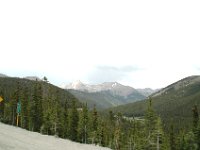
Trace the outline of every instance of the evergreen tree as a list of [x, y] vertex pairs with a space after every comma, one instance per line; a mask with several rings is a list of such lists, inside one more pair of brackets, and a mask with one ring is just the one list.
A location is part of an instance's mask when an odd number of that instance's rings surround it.
[[20, 94], [20, 86], [18, 81], [17, 84], [17, 88], [14, 93], [12, 98], [9, 103], [10, 103], [11, 108], [10, 106], [11, 111], [10, 109], [11, 114], [10, 112], [12, 120], [9, 121], [13, 122], [10, 124], [15, 125], [17, 125], [17, 120], [16, 122], [17, 118], [17, 104], [19, 101], [20, 96], [19, 98]]
[[20, 97], [21, 103], [21, 116], [20, 114], [21, 120], [21, 127], [27, 129], [29, 129], [29, 101], [28, 88], [24, 88], [23, 91], [23, 93], [21, 93], [21, 99]]
[[80, 115], [79, 128], [79, 136], [80, 142], [85, 143], [89, 142], [88, 141], [88, 113], [87, 104], [83, 106], [83, 109]]
[[57, 108], [58, 106], [55, 96], [51, 95], [52, 91], [53, 90], [49, 89], [49, 93], [47, 99], [44, 100], [43, 111], [43, 124], [41, 128], [41, 132], [45, 134], [52, 135], [57, 135]]
[[169, 149], [169, 145], [166, 137], [163, 130], [162, 126], [162, 122], [160, 117], [158, 117], [157, 120], [155, 132], [156, 140], [156, 149], [158, 150]]
[[198, 112], [197, 105], [195, 105], [192, 110], [193, 112], [193, 131], [194, 133], [197, 128], [199, 120], [199, 116]]
[[121, 148], [121, 120], [122, 116], [119, 112], [117, 115], [115, 130], [114, 137], [115, 148], [116, 150], [120, 150]]
[[98, 125], [98, 115], [95, 104], [93, 109], [92, 116], [92, 127], [94, 131], [97, 131]]
[[63, 131], [64, 129], [63, 136], [65, 138], [66, 138], [70, 135], [68, 134], [69, 132], [69, 128], [68, 130], [69, 124], [69, 107], [68, 100], [65, 100], [64, 108], [63, 121]]
[[43, 124], [41, 130], [41, 131], [43, 134], [52, 135], [51, 126], [52, 126], [51, 123], [51, 110], [50, 106], [47, 106], [44, 112], [43, 119]]
[[150, 150], [156, 149], [157, 145], [157, 139], [158, 141], [157, 136], [156, 129], [157, 119], [158, 119], [152, 107], [152, 100], [153, 99], [149, 98], [149, 102], [147, 111], [145, 116], [146, 132], [147, 136], [146, 147]]
[[43, 101], [43, 106], [42, 104], [43, 110], [43, 123], [41, 128], [41, 132], [44, 134], [50, 135], [54, 134], [51, 132], [53, 131], [52, 126], [53, 126], [52, 123], [52, 118], [54, 117], [51, 117], [55, 114], [53, 114], [53, 110], [55, 105], [53, 102], [54, 102], [52, 94], [53, 92], [51, 88], [50, 89], [48, 85], [47, 90], [49, 92], [44, 93], [46, 94], [46, 98]]
[[70, 111], [69, 118], [69, 138], [74, 141], [78, 141], [78, 123], [79, 119], [76, 103], [74, 99], [72, 102], [72, 107]]
[[43, 119], [42, 121], [43, 117], [42, 102], [42, 88], [41, 83], [36, 82], [34, 89], [33, 97], [32, 101], [31, 110], [32, 127], [31, 127], [33, 131], [40, 132], [40, 129], [42, 125]]
[[98, 130], [99, 134], [99, 139], [98, 137], [99, 141], [99, 145], [103, 146], [103, 148], [106, 144], [106, 138], [105, 127], [105, 123], [103, 122], [101, 122], [101, 125], [99, 127], [99, 132]]
[[4, 117], [4, 111], [5, 105], [4, 107], [5, 104], [4, 95], [2, 91], [0, 93], [1, 102], [0, 103], [0, 121], [3, 121]]
[[97, 140], [98, 136], [97, 134], [99, 133], [97, 133], [98, 127], [98, 115], [95, 104], [92, 112], [91, 121], [92, 121], [91, 124], [91, 131], [92, 145], [93, 143], [97, 144], [98, 142], [98, 138]]
[[59, 137], [63, 137], [64, 127], [64, 119], [63, 121], [64, 115], [64, 110], [60, 101], [60, 99], [58, 99], [57, 110], [57, 120], [55, 121], [57, 121], [56, 125], [57, 129], [57, 134]]
[[57, 99], [56, 98], [52, 98], [51, 107], [50, 106], [51, 110], [50, 108], [51, 112], [50, 116], [51, 126], [51, 133], [54, 135], [58, 136], [59, 121], [58, 115], [59, 103]]
[[197, 150], [200, 150], [200, 124], [199, 122], [196, 132], [195, 137], [195, 141], [197, 145]]
[[169, 135], [170, 141], [169, 140], [170, 144], [170, 150], [176, 150], [176, 146], [174, 132], [174, 127], [172, 123], [170, 127], [170, 131]]
[[43, 79], [44, 82], [48, 83], [48, 80], [46, 76], [44, 76]]
[[111, 111], [109, 111], [108, 127], [109, 132], [108, 130], [108, 137], [107, 142], [108, 140], [107, 144], [108, 143], [107, 145], [111, 148], [114, 148], [114, 138], [115, 126], [115, 122], [114, 113]]
[[195, 105], [192, 110], [193, 112], [193, 131], [195, 143], [196, 143], [198, 148], [196, 149], [200, 150], [200, 130], [199, 115], [197, 105]]

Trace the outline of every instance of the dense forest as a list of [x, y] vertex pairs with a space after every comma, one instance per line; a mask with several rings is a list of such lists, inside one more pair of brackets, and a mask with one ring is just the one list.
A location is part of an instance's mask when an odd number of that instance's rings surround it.
[[[192, 123], [193, 117], [192, 109], [196, 104], [199, 109], [200, 107], [200, 76], [190, 76], [172, 84], [151, 95], [153, 102], [152, 106], [156, 112], [161, 118], [163, 122], [165, 130], [170, 129], [170, 125], [172, 121], [173, 122], [175, 130], [188, 129], [188, 130], [192, 127]], [[125, 105], [123, 105], [116, 107], [110, 108], [107, 112], [111, 110], [116, 113], [120, 111], [123, 115], [133, 117], [131, 116], [137, 117], [144, 116], [147, 108], [147, 103], [148, 99], [140, 101], [134, 103], [130, 103]]]
[[199, 115], [197, 106], [193, 106], [192, 112], [193, 116], [191, 128], [187, 130], [183, 129], [176, 132], [174, 130], [174, 125], [172, 121], [169, 131], [162, 130], [164, 126], [161, 119], [152, 106], [153, 101], [150, 97], [148, 101], [144, 117], [126, 117], [119, 113], [114, 113], [110, 111], [105, 115], [103, 115], [97, 111], [95, 105], [92, 110], [88, 110], [87, 104], [81, 104], [73, 95], [66, 91], [58, 88], [48, 83], [47, 80], [43, 81], [32, 81], [24, 79], [12, 78], [0, 78], [0, 118], [2, 122], [23, 128], [32, 131], [39, 132], [43, 134], [52, 135], [78, 142], [83, 143], [95, 144], [117, 150], [194, 150], [200, 150], [200, 130]]

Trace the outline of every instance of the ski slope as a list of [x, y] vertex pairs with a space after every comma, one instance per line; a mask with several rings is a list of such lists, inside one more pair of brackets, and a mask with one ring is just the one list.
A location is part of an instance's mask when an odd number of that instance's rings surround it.
[[43, 135], [39, 133], [33, 132], [28, 131], [23, 129], [0, 123], [0, 150], [111, 150], [109, 149], [96, 146], [83, 144], [77, 143], [67, 140], [59, 138], [57, 138], [53, 136]]

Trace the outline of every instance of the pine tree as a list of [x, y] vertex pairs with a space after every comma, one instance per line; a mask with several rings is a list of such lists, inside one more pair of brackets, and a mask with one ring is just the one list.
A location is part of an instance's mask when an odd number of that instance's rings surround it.
[[94, 131], [97, 131], [98, 125], [98, 115], [95, 104], [93, 109], [92, 116], [92, 127]]
[[169, 136], [170, 142], [169, 140], [170, 144], [170, 150], [176, 150], [175, 138], [174, 133], [174, 127], [172, 123], [170, 126], [170, 131]]
[[111, 148], [114, 148], [114, 138], [115, 126], [115, 122], [114, 113], [111, 111], [109, 111], [109, 115], [108, 126], [108, 131], [109, 129], [108, 133], [108, 137], [107, 142], [108, 140], [107, 144], [108, 143], [107, 145]]
[[70, 111], [69, 118], [69, 138], [74, 141], [78, 141], [78, 123], [79, 119], [76, 103], [74, 99], [72, 102], [72, 107]]
[[63, 137], [66, 138], [69, 136], [69, 131], [68, 126], [69, 128], [69, 107], [68, 100], [65, 100], [64, 108], [63, 121], [63, 131], [64, 129], [63, 133]]
[[51, 133], [54, 135], [58, 136], [59, 121], [58, 115], [58, 111], [59, 107], [58, 109], [59, 105], [58, 100], [56, 98], [52, 98], [51, 107], [50, 111], [51, 110], [50, 118], [51, 124]]
[[145, 117], [146, 130], [147, 138], [147, 144], [146, 146], [151, 150], [156, 149], [157, 145], [157, 139], [158, 141], [157, 136], [156, 129], [157, 119], [158, 119], [152, 107], [152, 100], [153, 99], [149, 98], [149, 102], [147, 111]]
[[195, 141], [197, 145], [197, 150], [200, 150], [200, 123], [199, 123], [197, 128], [195, 137]]
[[97, 140], [98, 134], [97, 136], [98, 132], [97, 134], [98, 126], [98, 114], [96, 108], [95, 104], [92, 112], [91, 121], [92, 121], [91, 124], [91, 131], [92, 145], [93, 143], [97, 144], [98, 142], [98, 138]]
[[48, 105], [44, 112], [43, 119], [43, 124], [41, 130], [41, 131], [43, 134], [52, 135], [51, 126], [51, 109]]
[[156, 139], [156, 149], [158, 150], [169, 149], [169, 146], [165, 135], [162, 127], [162, 122], [160, 117], [157, 117], [157, 121], [156, 125], [155, 134], [154, 132]]
[[10, 107], [11, 111], [10, 109], [11, 113], [10, 112], [11, 117], [9, 117], [13, 119], [11, 120], [10, 120], [12, 125], [17, 125], [17, 120], [16, 122], [17, 118], [17, 104], [19, 100], [20, 96], [19, 98], [20, 94], [20, 84], [21, 83], [17, 82], [17, 88], [14, 93], [12, 98], [9, 103], [10, 103]]
[[21, 119], [21, 127], [27, 129], [29, 128], [29, 112], [28, 114], [29, 106], [29, 101], [28, 88], [24, 88], [23, 93], [21, 95], [21, 99], [20, 97], [21, 103], [21, 117], [20, 115]]
[[63, 121], [64, 115], [64, 110], [60, 101], [60, 100], [59, 96], [58, 98], [57, 101], [58, 99], [57, 110], [57, 124], [56, 122], [57, 130], [57, 134], [59, 137], [63, 137], [64, 129], [64, 119]]
[[196, 149], [200, 150], [200, 130], [199, 115], [197, 105], [195, 105], [192, 110], [193, 112], [193, 131], [195, 143], [196, 143], [198, 148]]
[[30, 112], [31, 116], [32, 127], [31, 127], [33, 131], [40, 132], [40, 129], [42, 125], [43, 114], [42, 103], [42, 87], [41, 83], [36, 82], [34, 89], [33, 97], [31, 105], [31, 114]]
[[195, 105], [192, 110], [193, 112], [193, 132], [195, 132], [196, 128], [197, 130], [199, 120], [199, 116], [198, 112], [197, 105]]
[[121, 120], [122, 116], [119, 112], [117, 115], [117, 116], [115, 128], [114, 138], [115, 148], [116, 150], [120, 150], [121, 148]]
[[4, 119], [4, 112], [5, 104], [4, 95], [2, 91], [0, 92], [0, 96], [2, 100], [0, 103], [0, 121], [3, 121]]
[[106, 147], [106, 138], [105, 127], [105, 123], [103, 122], [101, 122], [101, 125], [99, 127], [99, 132], [98, 130], [99, 134], [99, 139], [98, 137], [99, 141], [99, 144], [104, 147], [105, 145]]
[[88, 141], [88, 113], [87, 104], [83, 106], [83, 109], [80, 115], [79, 126], [79, 136], [80, 142], [85, 143], [89, 142]]
[[46, 88], [48, 92], [44, 93], [46, 94], [46, 96], [43, 100], [43, 106], [42, 104], [43, 110], [43, 123], [41, 127], [41, 132], [44, 134], [50, 135], [54, 134], [52, 132], [52, 123], [53, 109], [55, 108], [53, 108], [55, 104], [53, 102], [53, 98], [52, 94], [53, 92], [51, 88], [50, 89], [48, 85], [47, 88]]

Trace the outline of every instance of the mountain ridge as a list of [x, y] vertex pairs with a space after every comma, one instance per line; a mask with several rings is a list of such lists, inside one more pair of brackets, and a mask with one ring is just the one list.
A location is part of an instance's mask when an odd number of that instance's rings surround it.
[[145, 96], [149, 96], [150, 95], [156, 91], [158, 89], [154, 90], [150, 88], [138, 89], [133, 88], [133, 87], [121, 84], [117, 82], [106, 82], [98, 84], [86, 84], [82, 82], [79, 80], [76, 81], [65, 85], [59, 86], [62, 88], [66, 89], [70, 89], [88, 92], [92, 93], [93, 92], [109, 91], [109, 90], [121, 96], [126, 96], [130, 94], [134, 91], [136, 92], [136, 91]]
[[[95, 104], [97, 107], [97, 109], [103, 109], [116, 106], [125, 104], [137, 101], [144, 99], [148, 96], [153, 93], [154, 90], [148, 88], [143, 90], [143, 93], [132, 87], [123, 85], [117, 82], [106, 82], [99, 84], [94, 85], [84, 84], [79, 80], [64, 86], [62, 86], [70, 92], [77, 98], [81, 101], [85, 103], [87, 103], [90, 108], [94, 106]], [[147, 92], [145, 91], [148, 90]]]

